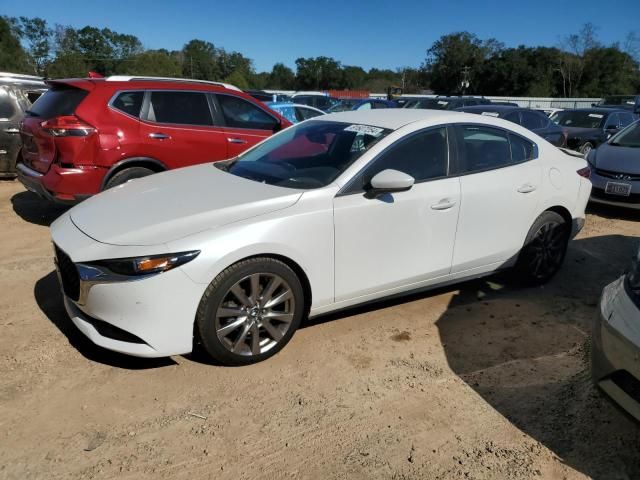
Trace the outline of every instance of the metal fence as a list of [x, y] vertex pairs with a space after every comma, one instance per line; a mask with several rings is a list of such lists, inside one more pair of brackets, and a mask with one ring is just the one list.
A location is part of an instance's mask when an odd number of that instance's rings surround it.
[[523, 107], [536, 109], [551, 108], [582, 108], [589, 107], [601, 101], [601, 98], [562, 98], [540, 97], [506, 97], [488, 96], [485, 98], [498, 102], [507, 102], [516, 103], [518, 106]]

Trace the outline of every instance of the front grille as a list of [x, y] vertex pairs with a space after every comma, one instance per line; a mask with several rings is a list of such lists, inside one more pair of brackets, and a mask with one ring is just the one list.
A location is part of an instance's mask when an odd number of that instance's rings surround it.
[[625, 370], [620, 370], [613, 373], [610, 378], [614, 383], [635, 401], [640, 403], [640, 381], [628, 372]]
[[640, 174], [636, 174], [610, 171], [599, 169], [595, 169], [595, 173], [602, 177], [621, 180], [634, 181], [640, 181]]
[[56, 262], [62, 284], [63, 291], [69, 298], [75, 301], [79, 300], [80, 286], [80, 280], [77, 268], [68, 255], [57, 246], [54, 244], [56, 258]]
[[610, 201], [634, 204], [640, 204], [640, 194], [636, 193], [631, 193], [629, 196], [613, 195], [605, 193], [603, 189], [593, 187], [591, 194], [592, 197]]

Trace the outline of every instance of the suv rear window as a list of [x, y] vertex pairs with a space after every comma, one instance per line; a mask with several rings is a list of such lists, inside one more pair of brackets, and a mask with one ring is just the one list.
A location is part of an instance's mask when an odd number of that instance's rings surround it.
[[116, 97], [112, 103], [113, 108], [114, 108], [132, 116], [138, 117], [142, 106], [144, 96], [144, 92], [138, 91], [133, 92], [129, 91], [130, 92], [122, 92]]
[[56, 86], [46, 92], [39, 98], [36, 101], [29, 110], [28, 114], [34, 116], [42, 117], [43, 121], [57, 116], [68, 115], [72, 115], [78, 106], [90, 92], [81, 89], [64, 86]]

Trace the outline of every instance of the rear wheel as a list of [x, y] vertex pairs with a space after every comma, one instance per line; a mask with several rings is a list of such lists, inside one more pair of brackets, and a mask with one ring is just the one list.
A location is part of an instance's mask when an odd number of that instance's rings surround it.
[[532, 285], [544, 284], [554, 276], [560, 268], [566, 254], [570, 232], [570, 227], [562, 216], [555, 212], [545, 210], [536, 220], [530, 230], [518, 258], [515, 268], [516, 277], [521, 282]]
[[232, 265], [217, 276], [205, 291], [196, 315], [196, 327], [204, 350], [214, 359], [226, 365], [246, 365], [267, 359], [283, 348], [289, 341], [300, 324], [304, 311], [304, 295], [302, 286], [296, 274], [283, 262], [270, 258], [253, 258]]
[[111, 177], [105, 186], [105, 190], [109, 189], [114, 187], [128, 182], [134, 179], [145, 177], [156, 172], [147, 168], [141, 167], [131, 167], [118, 172]]

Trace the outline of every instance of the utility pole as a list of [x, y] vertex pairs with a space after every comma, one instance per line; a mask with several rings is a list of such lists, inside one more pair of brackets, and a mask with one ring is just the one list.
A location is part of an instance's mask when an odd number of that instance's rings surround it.
[[462, 70], [462, 77], [461, 86], [462, 94], [464, 95], [466, 94], [466, 90], [468, 89], [470, 85], [469, 76], [470, 71], [470, 67], [466, 66], [464, 66]]

